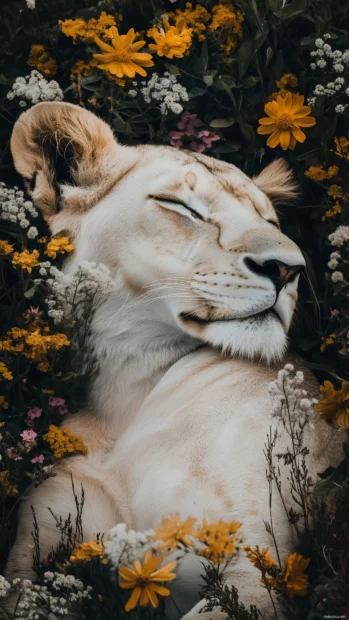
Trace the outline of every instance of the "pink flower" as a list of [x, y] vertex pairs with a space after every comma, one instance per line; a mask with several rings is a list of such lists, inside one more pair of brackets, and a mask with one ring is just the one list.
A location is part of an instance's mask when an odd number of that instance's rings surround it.
[[33, 426], [34, 424], [34, 419], [40, 417], [42, 413], [42, 409], [37, 407], [33, 407], [35, 408], [31, 408], [28, 412], [27, 417], [26, 423], [27, 421], [28, 426]]
[[51, 396], [49, 400], [49, 405], [55, 407], [61, 407], [65, 406], [65, 399], [53, 396]]
[[26, 444], [30, 444], [34, 441], [37, 436], [37, 434], [35, 431], [31, 430], [25, 430], [24, 432], [19, 435], [21, 436], [24, 443]]
[[200, 153], [202, 153], [206, 148], [205, 144], [200, 144], [196, 142], [192, 141], [188, 146], [188, 148], [192, 151]]
[[58, 407], [58, 412], [60, 415], [64, 415], [64, 414], [68, 413], [68, 408], [64, 406], [65, 407]]
[[16, 461], [22, 460], [22, 457], [18, 455], [13, 447], [6, 449], [6, 453], [9, 458]]
[[44, 461], [44, 457], [41, 453], [40, 455], [32, 459], [31, 460], [32, 463], [41, 463], [41, 465]]
[[198, 132], [198, 137], [202, 139], [207, 148], [211, 148], [212, 144], [212, 142], [219, 140], [220, 140], [220, 135], [213, 131], [209, 130], [200, 130], [202, 131]]
[[173, 131], [169, 134], [171, 138], [170, 142], [171, 146], [172, 146], [176, 148], [180, 148], [183, 146], [183, 142], [182, 138], [184, 134], [183, 132], [182, 132]]
[[23, 315], [25, 319], [28, 319], [32, 317], [33, 316], [40, 316], [41, 312], [39, 308], [40, 307], [35, 307], [31, 306]]

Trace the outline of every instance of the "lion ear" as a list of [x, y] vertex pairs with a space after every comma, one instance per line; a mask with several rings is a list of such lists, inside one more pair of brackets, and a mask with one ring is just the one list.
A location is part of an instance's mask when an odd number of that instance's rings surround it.
[[270, 164], [256, 177], [252, 179], [257, 186], [264, 192], [275, 205], [280, 204], [292, 203], [296, 201], [300, 194], [300, 189], [286, 160], [281, 157]]
[[119, 153], [125, 149], [117, 143], [109, 126], [95, 115], [83, 108], [69, 103], [53, 102], [38, 104], [20, 116], [14, 127], [11, 140], [11, 149], [16, 169], [23, 177], [28, 191], [31, 195], [34, 203], [41, 209], [44, 216], [51, 224], [56, 214], [64, 209], [74, 212], [82, 212], [89, 208], [109, 190], [119, 177], [126, 158]]

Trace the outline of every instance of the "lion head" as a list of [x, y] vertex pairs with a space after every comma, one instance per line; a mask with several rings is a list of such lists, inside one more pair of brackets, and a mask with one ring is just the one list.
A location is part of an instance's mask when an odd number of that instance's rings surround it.
[[14, 128], [11, 145], [16, 168], [23, 177], [35, 203], [40, 207], [54, 234], [68, 230], [73, 237], [76, 249], [75, 254], [68, 262], [68, 270], [85, 259], [109, 266], [117, 294], [140, 302], [135, 305], [163, 330], [183, 334], [235, 354], [271, 360], [282, 356], [297, 299], [297, 283], [304, 260], [299, 248], [281, 232], [273, 201], [284, 202], [294, 198], [297, 190], [284, 160], [277, 160], [252, 180], [234, 166], [205, 156], [164, 146], [123, 146], [116, 141], [109, 126], [85, 109], [66, 103], [41, 103], [21, 115]]

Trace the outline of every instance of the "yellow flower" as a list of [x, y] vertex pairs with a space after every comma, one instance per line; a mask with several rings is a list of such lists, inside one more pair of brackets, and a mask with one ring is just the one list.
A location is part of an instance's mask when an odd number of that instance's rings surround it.
[[71, 562], [86, 561], [90, 561], [94, 557], [98, 557], [102, 558], [104, 554], [104, 546], [102, 542], [95, 539], [87, 542], [81, 543], [71, 556], [70, 559]]
[[310, 558], [306, 559], [301, 555], [297, 553], [289, 554], [286, 564], [286, 568], [284, 580], [286, 584], [286, 592], [289, 598], [293, 598], [296, 596], [306, 596], [308, 588], [308, 576], [304, 573], [310, 562]]
[[47, 433], [42, 438], [49, 443], [56, 458], [60, 458], [67, 454], [74, 452], [80, 452], [85, 455], [88, 453], [88, 449], [83, 443], [80, 437], [72, 434], [68, 427], [59, 428], [51, 424]]
[[204, 543], [205, 547], [200, 550], [200, 554], [216, 563], [226, 559], [226, 556], [230, 556], [236, 553], [237, 536], [236, 535], [238, 530], [242, 524], [235, 521], [229, 522], [225, 522], [221, 520], [215, 523], [209, 523], [204, 519], [200, 529], [198, 530], [197, 537], [200, 542]]
[[54, 394], [54, 390], [48, 389], [42, 389], [41, 392], [47, 395], [52, 395]]
[[12, 253], [13, 251], [13, 245], [9, 244], [6, 240], [0, 240], [0, 255], [7, 255]]
[[71, 253], [74, 249], [74, 245], [70, 241], [68, 237], [53, 237], [47, 245], [45, 252], [48, 256], [55, 259], [58, 253]]
[[267, 571], [272, 568], [276, 567], [276, 564], [271, 555], [268, 548], [264, 548], [260, 551], [258, 547], [252, 548], [249, 546], [247, 546], [242, 549], [245, 551], [246, 555], [253, 565], [257, 568], [262, 571]]
[[338, 166], [334, 165], [329, 167], [328, 170], [325, 169], [323, 164], [317, 166], [310, 166], [308, 170], [305, 172], [305, 176], [317, 182], [321, 182], [325, 180], [330, 179], [338, 175], [339, 171]]
[[337, 165], [333, 165], [329, 167], [327, 173], [327, 178], [330, 179], [338, 175], [339, 171], [339, 167]]
[[297, 142], [304, 142], [307, 136], [299, 127], [310, 127], [316, 124], [316, 120], [309, 116], [311, 109], [309, 106], [304, 106], [304, 97], [297, 94], [288, 93], [285, 97], [278, 96], [276, 101], [267, 103], [264, 107], [265, 111], [268, 116], [260, 119], [260, 125], [257, 130], [260, 135], [266, 135], [271, 134], [266, 142], [269, 147], [274, 148], [279, 144], [283, 150], [294, 149]]
[[176, 548], [180, 542], [181, 543], [187, 546], [192, 546], [192, 542], [188, 536], [195, 536], [196, 532], [193, 527], [197, 519], [189, 517], [184, 521], [180, 521], [179, 512], [167, 518], [164, 518], [162, 522], [162, 527], [157, 528], [154, 530], [155, 534], [152, 538], [155, 540], [159, 540], [163, 541], [158, 546], [159, 549], [163, 549]]
[[94, 54], [94, 58], [99, 62], [98, 68], [109, 72], [119, 78], [125, 77], [134, 78], [137, 73], [144, 77], [146, 76], [146, 72], [143, 67], [150, 67], [154, 64], [152, 60], [151, 54], [138, 51], [145, 45], [145, 41], [134, 42], [136, 34], [133, 28], [129, 30], [126, 35], [119, 35], [117, 27], [111, 27], [111, 45], [107, 44], [97, 37], [94, 40], [103, 52], [102, 54]]
[[46, 51], [44, 45], [32, 45], [27, 63], [28, 65], [33, 67], [37, 69], [42, 73], [50, 76], [54, 75], [57, 71], [57, 66], [56, 62]]
[[239, 39], [242, 39], [243, 31], [242, 25], [244, 20], [241, 12], [233, 7], [233, 5], [229, 3], [220, 3], [212, 8], [212, 21], [209, 27], [211, 31], [219, 31], [218, 34], [220, 45], [226, 54], [230, 54], [231, 50], [237, 45]]
[[0, 408], [4, 409], [8, 409], [9, 406], [7, 401], [6, 400], [4, 396], [0, 396]]
[[185, 20], [185, 25], [193, 29], [193, 33], [197, 35], [199, 41], [205, 41], [205, 35], [203, 34], [207, 28], [207, 24], [210, 19], [210, 14], [205, 7], [199, 4], [194, 8], [192, 2], [187, 2], [185, 6], [185, 10], [177, 9], [175, 13], [168, 13], [169, 18], [175, 19], [176, 23], [181, 19]]
[[163, 559], [162, 556], [153, 557], [151, 549], [145, 553], [143, 567], [139, 559], [133, 563], [133, 569], [125, 566], [119, 568], [119, 576], [121, 577], [120, 586], [123, 589], [132, 589], [133, 591], [125, 607], [126, 612], [134, 609], [137, 605], [146, 606], [149, 602], [155, 609], [158, 605], [158, 595], [163, 597], [170, 596], [170, 590], [159, 583], [171, 581], [176, 577], [176, 574], [171, 572], [176, 566], [177, 562], [171, 562], [160, 568], [158, 568]]
[[10, 483], [9, 478], [9, 473], [7, 470], [3, 470], [5, 471], [0, 472], [0, 494], [5, 497], [13, 497], [17, 495], [18, 491], [16, 486]]
[[339, 138], [335, 137], [334, 141], [336, 145], [336, 149], [335, 153], [340, 157], [349, 160], [349, 140], [343, 136]]
[[329, 177], [328, 176], [326, 169], [325, 171], [323, 165], [318, 165], [320, 166], [310, 166], [308, 170], [304, 173], [306, 177], [307, 177], [315, 181], [320, 182], [325, 180]]
[[276, 101], [278, 96], [282, 96], [283, 97], [287, 95], [290, 91], [287, 89], [280, 89], [280, 90], [271, 94], [268, 98], [268, 102], [275, 101]]
[[346, 200], [348, 199], [348, 195], [346, 194], [341, 186], [334, 184], [333, 184], [329, 186], [328, 191], [328, 196], [329, 196], [335, 199], [341, 199]]
[[71, 69], [70, 80], [72, 81], [78, 77], [85, 76], [83, 77], [89, 76], [93, 72], [97, 65], [95, 60], [92, 59], [88, 61], [79, 60], [75, 63]]
[[22, 270], [27, 270], [30, 274], [33, 268], [38, 267], [40, 263], [38, 262], [39, 254], [38, 250], [33, 250], [33, 252], [29, 252], [28, 250], [24, 250], [21, 252], [15, 252], [12, 259], [12, 264], [20, 266]]
[[325, 381], [323, 386], [319, 387], [324, 398], [318, 403], [316, 411], [320, 414], [321, 418], [327, 421], [331, 421], [341, 427], [349, 428], [349, 391], [347, 382], [342, 382], [342, 387], [338, 390], [335, 389], [333, 384], [329, 381]]
[[116, 26], [116, 22], [115, 17], [103, 11], [98, 19], [92, 18], [86, 22], [84, 19], [70, 19], [63, 21], [59, 20], [59, 24], [63, 33], [67, 36], [71, 37], [75, 43], [82, 41], [88, 42], [92, 42], [96, 36], [106, 34], [111, 27]]
[[[322, 221], [324, 221], [328, 218], [333, 217], [337, 215], [342, 212], [342, 209], [339, 202], [337, 200], [332, 207], [325, 212], [324, 216], [321, 217]], [[325, 350], [321, 348], [324, 345], [321, 345], [320, 349]], [[333, 344], [332, 341], [331, 344]], [[326, 344], [325, 347], [326, 349]]]
[[13, 378], [13, 374], [9, 370], [5, 363], [1, 362], [0, 363], [0, 376], [5, 379], [9, 381], [11, 381]]
[[288, 73], [283, 75], [280, 79], [275, 82], [277, 87], [280, 89], [283, 89], [288, 87], [291, 88], [296, 88], [298, 85], [298, 79], [295, 75]]
[[336, 339], [336, 334], [330, 334], [327, 338], [323, 337], [322, 336], [322, 341], [323, 341], [320, 347], [320, 351], [322, 352], [329, 346], [335, 343]]
[[163, 18], [162, 25], [152, 27], [147, 33], [148, 37], [152, 38], [156, 42], [150, 44], [149, 48], [157, 53], [158, 56], [162, 57], [164, 56], [170, 59], [177, 58], [183, 58], [184, 54], [189, 50], [192, 42], [192, 28], [187, 28], [186, 24], [183, 18], [178, 19], [175, 25], [170, 25], [168, 19]]

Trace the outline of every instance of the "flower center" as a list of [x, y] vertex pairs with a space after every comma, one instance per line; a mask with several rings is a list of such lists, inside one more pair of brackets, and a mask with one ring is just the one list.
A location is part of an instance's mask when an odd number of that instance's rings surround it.
[[279, 129], [284, 130], [290, 128], [292, 128], [294, 124], [292, 118], [287, 114], [282, 114], [276, 119], [275, 123]]
[[128, 50], [122, 50], [124, 51], [120, 51], [116, 52], [115, 57], [117, 62], [126, 62], [130, 60], [130, 54]]

